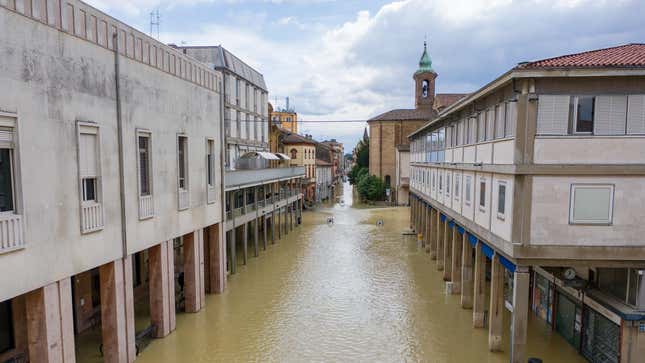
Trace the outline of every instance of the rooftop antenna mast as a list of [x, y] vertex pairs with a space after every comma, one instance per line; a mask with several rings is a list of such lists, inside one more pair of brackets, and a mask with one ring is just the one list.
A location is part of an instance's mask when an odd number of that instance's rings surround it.
[[159, 8], [157, 8], [157, 9], [151, 12], [150, 15], [150, 36], [154, 37], [154, 31], [156, 28], [156, 39], [159, 39], [160, 35], [160, 23], [161, 25]]

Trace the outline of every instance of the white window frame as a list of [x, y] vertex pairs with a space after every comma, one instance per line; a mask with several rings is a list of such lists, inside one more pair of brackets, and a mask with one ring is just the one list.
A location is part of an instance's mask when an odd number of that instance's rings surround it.
[[465, 204], [470, 207], [472, 196], [472, 176], [470, 175], [465, 175]]
[[[214, 138], [207, 137], [205, 141], [206, 151], [206, 184], [207, 188], [215, 188], [216, 182], [215, 159], [216, 154], [215, 151], [215, 142]], [[211, 156], [211, 166], [208, 162], [209, 160], [209, 156]], [[210, 179], [211, 183], [208, 183]], [[212, 145], [212, 151], [211, 148], [211, 143]]]
[[[501, 220], [505, 220], [507, 208], [506, 209], [507, 201], [507, 196], [508, 186], [506, 181], [498, 181], [497, 184], [498, 188], [497, 189], [498, 196], [497, 194], [497, 218]], [[499, 212], [500, 206], [500, 191], [503, 186], [504, 188], [504, 213]]]
[[[19, 215], [19, 207], [20, 203], [18, 189], [20, 185], [17, 179], [17, 171], [16, 167], [17, 163], [17, 126], [16, 122], [17, 118], [15, 114], [7, 114], [1, 111], [0, 112], [0, 127], [11, 131], [13, 139], [9, 145], [4, 142], [0, 145], [0, 149], [7, 149], [9, 150], [12, 196], [12, 209], [10, 210], [0, 212], [0, 216], [4, 216]], [[80, 172], [79, 174], [79, 181], [80, 179]]]
[[153, 196], [154, 189], [153, 185], [152, 168], [153, 163], [152, 156], [152, 135], [150, 131], [145, 129], [136, 129], [136, 143], [137, 151], [136, 155], [137, 163], [136, 167], [137, 171], [137, 179], [138, 181], [137, 186], [138, 194], [139, 198], [148, 196], [148, 195], [142, 195], [141, 184], [140, 155], [140, 147], [139, 138], [144, 137], [148, 139], [148, 169], [149, 196]]
[[[178, 133], [176, 137], [177, 171], [177, 178], [176, 180], [177, 184], [178, 206], [178, 210], [185, 210], [190, 208], [190, 198], [189, 200], [190, 192], [189, 193], [190, 187], [189, 164], [190, 166], [189, 157], [189, 138], [187, 134], [183, 133]], [[185, 139], [184, 160], [181, 160], [179, 151], [180, 141], [181, 137]], [[181, 187], [180, 165], [183, 162], [184, 169], [184, 188]], [[184, 207], [181, 202], [181, 195], [185, 193], [188, 201]]]
[[[480, 211], [482, 212], [486, 212], [486, 195], [488, 191], [487, 190], [487, 179], [483, 177], [481, 177], [479, 183], [479, 195], [478, 206]], [[484, 185], [484, 189], [482, 194], [482, 192], [482, 182]], [[482, 200], [482, 196], [483, 198], [484, 203], [483, 206], [481, 202]]]
[[[593, 135], [594, 133], [596, 121], [596, 95], [573, 95], [571, 99], [573, 103], [573, 108], [571, 112], [572, 114], [572, 119], [571, 123], [572, 127], [571, 132], [572, 135]], [[592, 131], [586, 132], [577, 132], [578, 114], [579, 97], [591, 97], [594, 99], [593, 104], [593, 108]]]
[[[149, 219], [155, 217], [154, 208], [154, 200], [153, 155], [152, 134], [150, 130], [144, 129], [136, 129], [135, 135], [136, 155], [137, 186], [139, 210], [139, 219], [140, 221]], [[149, 195], [142, 195], [141, 182], [141, 177], [142, 177], [140, 165], [141, 162], [140, 157], [140, 137], [144, 137], [148, 139], [148, 183]]]
[[[87, 234], [97, 232], [104, 229], [105, 223], [102, 200], [102, 186], [101, 153], [101, 141], [100, 128], [97, 123], [84, 121], [77, 121], [76, 125], [77, 152], [79, 199], [79, 214], [80, 230], [81, 234]], [[96, 161], [95, 189], [95, 200], [84, 201], [84, 181], [87, 177], [82, 174], [81, 167], [81, 134], [90, 134], [95, 135], [96, 139], [95, 151]], [[85, 213], [89, 213], [93, 217], [89, 217]]]
[[455, 174], [454, 180], [455, 179], [454, 193], [454, 197], [456, 201], [459, 201], [460, 197], [460, 190], [461, 174]]
[[[575, 183], [571, 185], [570, 190], [569, 213], [569, 225], [606, 225], [608, 226], [613, 224], [613, 217], [615, 194], [615, 184], [589, 184]], [[610, 191], [609, 212], [609, 216], [607, 220], [582, 220], [578, 221], [574, 219], [575, 199], [575, 193], [577, 189], [598, 189], [601, 188], [605, 188]]]

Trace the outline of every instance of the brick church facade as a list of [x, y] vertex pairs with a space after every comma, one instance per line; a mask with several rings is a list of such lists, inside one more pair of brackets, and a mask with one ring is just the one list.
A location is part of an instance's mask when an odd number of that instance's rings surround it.
[[408, 201], [409, 178], [407, 175], [408, 165], [397, 165], [403, 160], [409, 160], [406, 156], [409, 152], [409, 145], [408, 136], [426, 123], [434, 119], [439, 111], [462, 98], [464, 94], [435, 94], [435, 81], [438, 75], [432, 68], [432, 62], [427, 52], [427, 47], [424, 43], [424, 51], [419, 64], [419, 69], [414, 73], [413, 77], [415, 84], [415, 109], [397, 109], [389, 111], [368, 120], [370, 136], [370, 149], [369, 174], [379, 176], [391, 190], [390, 199], [393, 203], [400, 205], [407, 205]]

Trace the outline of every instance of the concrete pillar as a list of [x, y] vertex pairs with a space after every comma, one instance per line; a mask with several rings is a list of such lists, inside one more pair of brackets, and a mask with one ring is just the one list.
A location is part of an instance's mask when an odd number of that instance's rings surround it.
[[74, 337], [71, 280], [67, 278], [30, 292], [25, 296], [27, 332], [29, 359], [33, 362], [44, 362], [71, 363], [75, 362], [75, 344]]
[[259, 231], [259, 227], [258, 225], [259, 221], [259, 217], [253, 221], [254, 231], [254, 257], [259, 257], [259, 237], [258, 235]]
[[423, 205], [422, 203], [421, 216], [421, 229], [419, 233], [421, 233], [422, 237], [421, 241], [421, 245], [424, 249], [425, 248], [427, 236], [426, 233], [427, 210], [427, 205], [424, 203]]
[[468, 240], [468, 234], [464, 231], [462, 238], [462, 255], [461, 290], [461, 306], [465, 309], [471, 309], [473, 305], [473, 291], [474, 287], [473, 282], [473, 268], [472, 247]]
[[248, 260], [248, 235], [249, 231], [248, 224], [250, 223], [246, 222], [242, 227], [242, 232], [243, 252], [243, 264], [247, 266]]
[[529, 290], [530, 276], [528, 267], [517, 267], [514, 273], [513, 290], [513, 308], [511, 330], [511, 363], [523, 363], [527, 361], [527, 353], [526, 349], [527, 341], [527, 329], [529, 305]]
[[436, 243], [437, 237], [438, 223], [437, 216], [436, 218], [437, 213], [435, 209], [432, 209], [430, 215], [430, 235], [429, 233], [430, 241], [429, 243], [430, 247], [430, 256], [431, 260], [436, 260], [437, 256], [437, 241]]
[[191, 313], [200, 311], [205, 305], [204, 269], [203, 242], [203, 231], [201, 229], [183, 236], [184, 260], [184, 282], [185, 308], [186, 312]]
[[489, 350], [494, 352], [502, 350], [503, 319], [504, 301], [504, 268], [499, 261], [499, 255], [496, 253], [493, 257], [492, 263], [491, 276], [490, 301], [489, 308]]
[[484, 328], [485, 316], [484, 317], [485, 312], [486, 280], [486, 257], [484, 254], [480, 243], [479, 242], [475, 248], [475, 266], [474, 273], [473, 306], [473, 328]]
[[175, 292], [174, 269], [174, 258], [173, 241], [171, 240], [152, 247], [148, 251], [149, 273], [150, 318], [152, 324], [156, 326], [155, 338], [161, 338], [167, 336], [174, 330], [176, 325], [175, 312]]
[[425, 249], [426, 253], [430, 253], [431, 227], [432, 217], [431, 219], [432, 214], [432, 210], [430, 206], [426, 206], [426, 215], [425, 220], [426, 226], [424, 231], [425, 241]]
[[440, 212], [437, 212], [437, 228], [436, 242], [437, 246], [436, 253], [437, 271], [444, 271], [444, 260], [443, 256], [444, 252], [443, 245], [444, 240], [443, 236], [445, 227], [444, 226], [445, 223], [441, 221]]
[[101, 320], [102, 332], [103, 356], [106, 363], [132, 363], [136, 357], [135, 340], [132, 265], [130, 256], [126, 257], [104, 265], [99, 268], [100, 274]]
[[272, 244], [275, 244], [276, 238], [275, 229], [276, 223], [275, 218], [276, 220], [276, 215], [275, 208], [272, 212], [271, 221], [271, 238]]
[[455, 225], [452, 230], [452, 242], [451, 265], [451, 272], [452, 290], [452, 294], [460, 294], [462, 289], [461, 285], [462, 275], [462, 252], [463, 236], [458, 232], [457, 225]]
[[232, 227], [234, 228], [229, 232], [230, 234], [229, 248], [230, 264], [230, 273], [235, 275], [236, 271], [236, 263], [237, 265], [236, 256], [236, 227]]
[[443, 277], [444, 281], [452, 281], [452, 273], [451, 269], [452, 265], [452, 255], [451, 257], [452, 249], [452, 237], [453, 231], [449, 224], [448, 219], [444, 223], [443, 256], [443, 267], [444, 265], [443, 273]]
[[208, 260], [208, 293], [215, 294], [221, 293], [225, 290], [226, 284], [226, 252], [225, 243], [223, 243], [223, 223], [212, 225], [206, 229], [208, 244], [208, 255], [204, 257]]
[[281, 213], [281, 208], [278, 208], [276, 215], [277, 215], [277, 219], [276, 223], [278, 228], [277, 230], [278, 234], [278, 239], [281, 239], [282, 237], [282, 227], [281, 218], [282, 220]]
[[267, 230], [268, 226], [267, 219], [266, 215], [262, 217], [263, 229], [262, 227], [263, 237], [263, 250], [265, 250], [266, 252], [268, 239], [267, 236]]

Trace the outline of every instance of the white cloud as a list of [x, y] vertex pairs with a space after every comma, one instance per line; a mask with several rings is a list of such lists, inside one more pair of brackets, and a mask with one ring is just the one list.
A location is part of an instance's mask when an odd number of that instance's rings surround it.
[[[286, 14], [269, 22], [264, 17], [252, 22], [242, 17], [237, 25], [217, 23], [186, 31], [165, 33], [162, 38], [168, 42], [195, 44], [222, 44], [264, 74], [272, 96], [289, 96], [302, 117], [309, 120], [338, 119], [366, 119], [388, 109], [413, 107], [413, 77], [422, 49], [423, 38], [427, 35], [434, 69], [438, 72], [437, 92], [464, 92], [473, 91], [521, 61], [541, 58], [642, 40], [645, 36], [641, 17], [641, 4], [635, 0], [405, 0], [391, 2], [373, 13], [361, 10], [349, 21], [331, 26], [296, 26], [298, 37], [286, 41], [273, 33], [275, 27], [308, 24], [304, 17]], [[303, 128], [318, 137], [335, 137], [347, 143], [354, 142], [362, 135], [364, 124], [304, 124]], [[160, 4], [164, 6], [191, 5], [207, 2], [239, 2], [306, 3], [306, 0], [125, 0], [118, 5], [140, 12]], [[92, 0], [95, 5], [108, 0]]]

